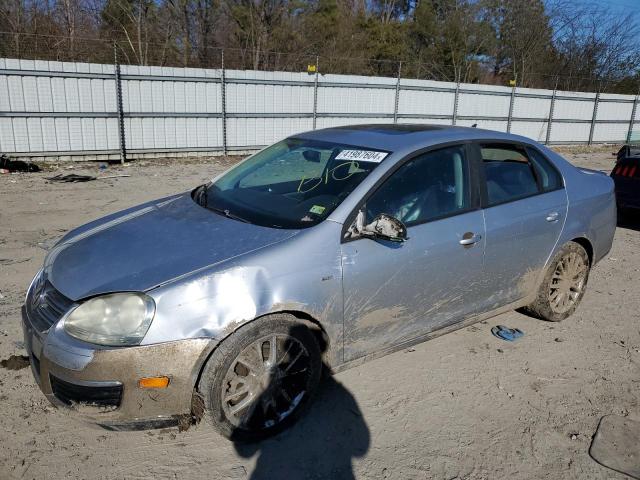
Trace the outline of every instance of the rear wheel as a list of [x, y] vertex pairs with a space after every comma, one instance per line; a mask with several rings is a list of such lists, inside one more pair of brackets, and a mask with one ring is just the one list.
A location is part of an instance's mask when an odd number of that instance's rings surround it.
[[288, 314], [277, 314], [260, 318], [240, 329], [227, 338], [214, 352], [206, 364], [201, 377], [200, 388], [214, 428], [226, 437], [234, 440], [251, 441], [267, 437], [280, 431], [292, 424], [312, 398], [317, 388], [322, 368], [321, 353], [314, 335], [304, 322]]
[[574, 242], [569, 242], [557, 253], [550, 262], [543, 281], [539, 288], [537, 296], [534, 302], [523, 309], [524, 312], [544, 320], [558, 322], [570, 316], [577, 308], [585, 292], [590, 270], [590, 261], [587, 253], [582, 246]]

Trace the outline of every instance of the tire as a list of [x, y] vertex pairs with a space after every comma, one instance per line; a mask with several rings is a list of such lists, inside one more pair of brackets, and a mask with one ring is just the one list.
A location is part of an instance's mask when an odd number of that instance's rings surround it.
[[[262, 317], [244, 326], [229, 336], [219, 345], [205, 364], [200, 380], [199, 387], [210, 421], [215, 429], [225, 437], [234, 441], [248, 442], [260, 440], [276, 434], [290, 426], [310, 404], [318, 387], [322, 370], [321, 351], [315, 336], [307, 323], [289, 314], [275, 314]], [[272, 356], [273, 344], [276, 354]]]
[[588, 254], [582, 246], [574, 242], [567, 242], [554, 256], [550, 262], [534, 302], [522, 309], [524, 313], [546, 321], [559, 322], [573, 314], [583, 298], [586, 288], [590, 271], [590, 263]]

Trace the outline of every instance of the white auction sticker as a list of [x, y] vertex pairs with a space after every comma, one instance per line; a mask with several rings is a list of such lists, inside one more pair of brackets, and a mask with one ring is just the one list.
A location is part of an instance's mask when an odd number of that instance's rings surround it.
[[380, 163], [389, 153], [376, 151], [356, 150], [343, 150], [334, 158], [337, 160], [350, 160], [368, 162]]

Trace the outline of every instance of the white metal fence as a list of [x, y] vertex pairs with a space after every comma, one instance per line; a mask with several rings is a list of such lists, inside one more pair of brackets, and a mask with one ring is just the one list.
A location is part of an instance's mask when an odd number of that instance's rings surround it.
[[640, 128], [640, 110], [637, 96], [556, 91], [397, 78], [346, 75], [158, 67], [125, 66], [28, 60], [0, 59], [0, 152], [20, 157], [76, 156], [80, 158], [117, 158], [125, 152], [131, 157], [152, 154], [172, 155], [201, 152], [232, 152], [254, 150], [291, 134], [316, 128], [357, 123], [429, 123], [469, 125], [524, 135], [547, 144], [625, 142]]

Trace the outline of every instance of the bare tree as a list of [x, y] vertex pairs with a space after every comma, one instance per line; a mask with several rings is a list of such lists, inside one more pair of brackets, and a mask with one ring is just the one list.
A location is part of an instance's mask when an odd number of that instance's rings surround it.
[[640, 51], [637, 38], [640, 34], [637, 22], [632, 14], [621, 16], [602, 7], [592, 4], [577, 5], [558, 0], [553, 5], [551, 13], [554, 22], [558, 27], [553, 41], [558, 51], [554, 68], [561, 73], [561, 87], [567, 89], [600, 89], [607, 83], [614, 84], [637, 72], [640, 61]]
[[151, 0], [0, 0], [0, 55], [22, 58], [43, 58], [84, 61], [111, 61], [113, 42], [118, 44], [124, 60], [129, 63], [210, 67], [219, 65], [219, 48], [225, 48], [227, 65], [236, 68], [273, 69], [300, 69], [320, 56], [321, 71], [328, 72], [379, 75], [397, 75], [399, 61], [403, 62], [403, 75], [455, 81], [504, 83], [516, 77], [520, 86], [552, 88], [558, 79], [560, 88], [590, 90], [607, 89], [636, 94], [640, 77], [639, 27], [631, 14], [622, 18], [594, 2], [582, 3], [571, 0]]

